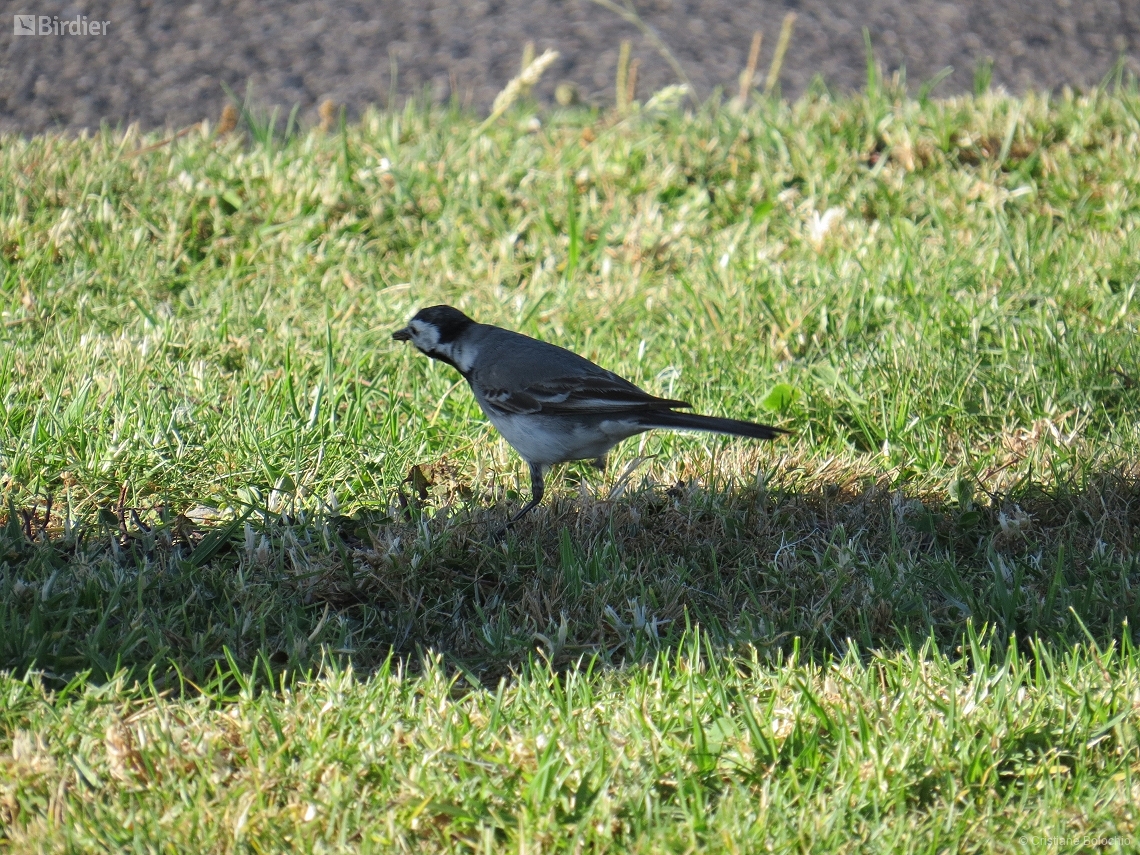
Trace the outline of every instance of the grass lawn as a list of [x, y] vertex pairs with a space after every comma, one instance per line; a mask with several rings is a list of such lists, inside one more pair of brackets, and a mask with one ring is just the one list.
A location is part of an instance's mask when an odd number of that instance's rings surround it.
[[[132, 132], [0, 141], [0, 851], [434, 851], [1130, 851], [1140, 833], [1140, 335], [1140, 93], [1133, 82], [1075, 95], [917, 100], [875, 80], [862, 96], [810, 95], [792, 104], [763, 98], [743, 112], [710, 103], [693, 115], [646, 105], [624, 117], [578, 109], [540, 114], [520, 105], [494, 123], [420, 104], [334, 130], [272, 136], [262, 122], [224, 138], [199, 129], [167, 143]], [[659, 432], [620, 445], [605, 475], [575, 464], [555, 470], [547, 501], [499, 543], [490, 536], [530, 493], [525, 467], [485, 421], [457, 373], [389, 339], [415, 309], [439, 302], [582, 353], [655, 393], [692, 401], [697, 411], [780, 424], [793, 435], [769, 444]]]

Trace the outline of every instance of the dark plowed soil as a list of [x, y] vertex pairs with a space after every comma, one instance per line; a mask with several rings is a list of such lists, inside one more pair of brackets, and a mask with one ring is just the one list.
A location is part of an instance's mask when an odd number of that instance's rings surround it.
[[[436, 101], [453, 97], [483, 111], [517, 69], [526, 41], [562, 54], [535, 92], [549, 100], [558, 82], [574, 82], [584, 102], [611, 103], [620, 41], [629, 38], [640, 65], [638, 97], [677, 80], [674, 72], [640, 30], [591, 0], [424, 0], [291, 3], [207, 0], [191, 4], [136, 0], [61, 2], [17, 0], [3, 3], [0, 81], [0, 131], [33, 132], [135, 122], [146, 128], [182, 126], [219, 113], [226, 99], [221, 83], [242, 94], [250, 84], [258, 105], [301, 106], [303, 121], [315, 122], [315, 107], [326, 98], [348, 105], [350, 113], [427, 90]], [[718, 85], [734, 92], [754, 31], [763, 30], [760, 83], [771, 59], [783, 16], [790, 10], [798, 15], [780, 81], [784, 96], [800, 94], [817, 74], [836, 90], [861, 89], [866, 79], [863, 28], [869, 29], [878, 60], [887, 74], [903, 65], [912, 90], [948, 66], [954, 69], [935, 94], [971, 91], [978, 60], [993, 58], [993, 83], [1017, 91], [1097, 84], [1122, 56], [1127, 69], [1140, 75], [1140, 0], [634, 0], [637, 11], [674, 54], [703, 99]], [[15, 35], [14, 15], [26, 13], [109, 22], [106, 35]]]

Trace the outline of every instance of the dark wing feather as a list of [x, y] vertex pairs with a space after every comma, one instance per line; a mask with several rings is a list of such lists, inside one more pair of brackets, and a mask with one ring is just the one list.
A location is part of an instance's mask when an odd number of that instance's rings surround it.
[[[481, 390], [485, 404], [504, 414], [569, 414], [600, 415], [691, 407], [686, 402], [655, 397], [645, 392], [629, 381], [568, 350], [515, 333], [489, 327], [481, 344], [483, 350], [479, 367], [468, 379], [474, 387]], [[517, 382], [518, 377], [529, 378], [525, 385]]]
[[542, 411], [542, 406], [534, 397], [524, 391], [517, 391], [513, 393], [504, 389], [488, 389], [483, 391], [483, 397], [486, 404], [492, 408], [504, 414], [534, 414]]
[[609, 376], [601, 374], [548, 379], [539, 381], [513, 393], [506, 390], [485, 390], [485, 399], [489, 405], [505, 413], [539, 413], [553, 415], [624, 413], [640, 410], [656, 410], [692, 407], [687, 402], [656, 397], [645, 392], [626, 380], [606, 372]]

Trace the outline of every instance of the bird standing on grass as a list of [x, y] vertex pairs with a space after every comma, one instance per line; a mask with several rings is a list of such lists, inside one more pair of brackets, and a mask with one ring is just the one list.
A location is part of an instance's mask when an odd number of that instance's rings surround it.
[[544, 495], [544, 473], [554, 464], [577, 460], [592, 460], [601, 468], [610, 449], [622, 440], [651, 429], [693, 430], [760, 439], [773, 439], [787, 431], [763, 424], [675, 411], [692, 404], [650, 395], [629, 381], [564, 348], [491, 325], [477, 323], [452, 306], [440, 305], [420, 310], [405, 327], [393, 333], [393, 340], [410, 342], [424, 354], [453, 366], [468, 382], [480, 408], [506, 440], [528, 464], [533, 496], [507, 523], [512, 525], [540, 503]]

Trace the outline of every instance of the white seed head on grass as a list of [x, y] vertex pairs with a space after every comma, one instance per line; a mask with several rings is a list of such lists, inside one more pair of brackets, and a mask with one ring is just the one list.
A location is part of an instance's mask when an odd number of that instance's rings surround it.
[[675, 84], [664, 87], [653, 95], [645, 104], [645, 111], [663, 113], [672, 112], [678, 109], [679, 105], [687, 96], [690, 90], [688, 84]]
[[494, 100], [491, 113], [478, 129], [477, 134], [482, 132], [496, 119], [505, 113], [518, 98], [526, 91], [536, 85], [545, 71], [560, 56], [557, 51], [549, 49], [533, 60], [514, 78], [501, 90]]
[[842, 220], [844, 208], [833, 207], [827, 209], [821, 217], [818, 211], [813, 210], [808, 225], [808, 233], [811, 242], [816, 251], [821, 250], [826, 237], [836, 223]]
[[532, 61], [517, 77], [513, 78], [496, 97], [492, 106], [492, 116], [498, 116], [505, 112], [518, 98], [525, 88], [530, 88], [536, 85], [545, 71], [560, 55], [557, 51], [548, 49], [541, 55]]

